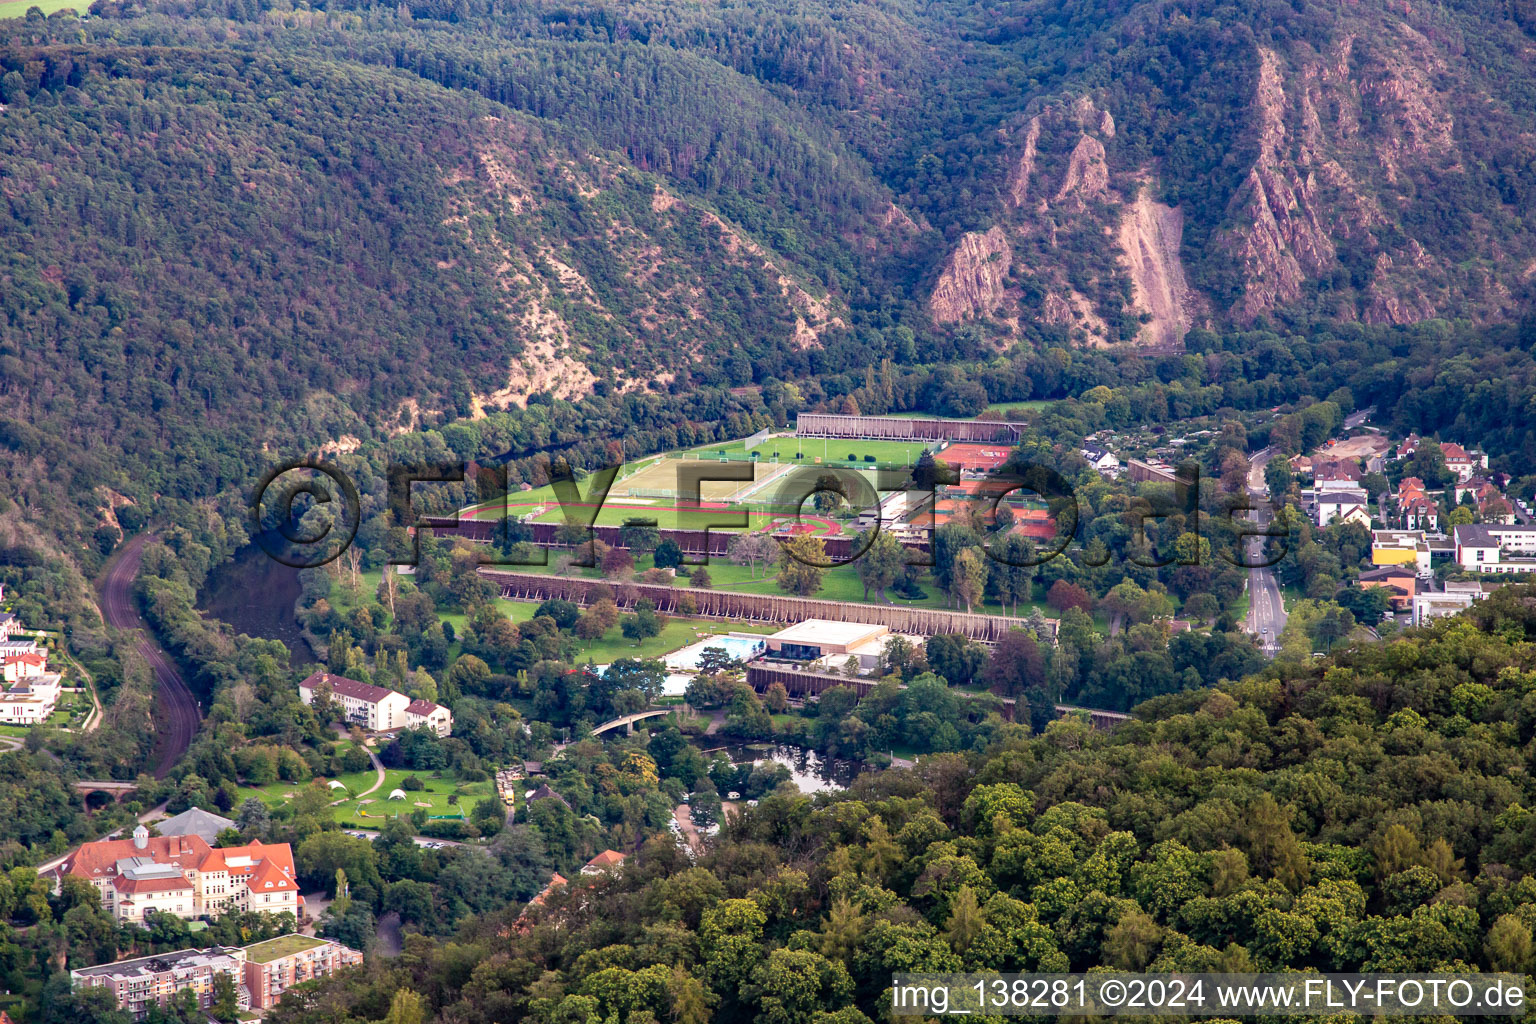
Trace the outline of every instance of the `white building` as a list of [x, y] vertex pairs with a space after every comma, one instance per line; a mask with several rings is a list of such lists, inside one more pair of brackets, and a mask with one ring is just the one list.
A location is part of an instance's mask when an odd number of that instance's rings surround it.
[[1085, 443], [1080, 449], [1080, 453], [1093, 469], [1103, 475], [1111, 477], [1118, 476], [1121, 468], [1119, 459], [1113, 452], [1101, 445], [1093, 443]]
[[306, 705], [313, 705], [317, 691], [329, 689], [332, 701], [342, 709], [346, 720], [357, 724], [370, 731], [384, 731], [407, 727], [406, 711], [411, 702], [403, 694], [348, 678], [318, 671], [299, 683], [301, 698]]
[[186, 918], [215, 915], [232, 908], [244, 911], [299, 914], [303, 903], [296, 878], [291, 847], [285, 844], [260, 844], [214, 849], [198, 835], [150, 837], [142, 824], [135, 829], [132, 838], [85, 843], [59, 865], [58, 874], [85, 878], [98, 888], [105, 909], [118, 921], [143, 922], [145, 915], [155, 910]]
[[1488, 455], [1479, 451], [1468, 451], [1455, 442], [1446, 442], [1441, 445], [1442, 454], [1447, 467], [1460, 481], [1465, 482], [1478, 472], [1488, 467]]
[[1416, 594], [1413, 599], [1412, 610], [1412, 625], [1422, 625], [1432, 619], [1455, 615], [1489, 594], [1500, 585], [1492, 582], [1467, 582], [1447, 581], [1444, 592], [1426, 592]]
[[1458, 566], [1467, 571], [1494, 573], [1513, 573], [1536, 572], [1536, 525], [1469, 524], [1455, 526], [1453, 530], [1454, 554]]
[[446, 737], [451, 734], [452, 722], [452, 714], [447, 708], [432, 702], [418, 699], [409, 703], [405, 710], [405, 728], [426, 727], [439, 737]]
[[1369, 526], [1371, 521], [1365, 492], [1357, 490], [1329, 490], [1315, 492], [1315, 522], [1320, 527], [1325, 527], [1336, 519], [1342, 522], [1354, 522]]
[[16, 725], [35, 725], [46, 721], [55, 709], [62, 691], [61, 675], [55, 673], [41, 673], [20, 678], [0, 691], [0, 722]]
[[6, 683], [14, 683], [18, 681], [43, 675], [47, 667], [47, 656], [40, 651], [27, 652], [0, 656], [0, 675]]

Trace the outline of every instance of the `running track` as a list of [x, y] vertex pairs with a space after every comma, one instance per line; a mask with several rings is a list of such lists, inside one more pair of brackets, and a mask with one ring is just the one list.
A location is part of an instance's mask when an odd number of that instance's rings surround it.
[[132, 593], [132, 585], [140, 566], [144, 549], [152, 538], [149, 534], [140, 534], [126, 543], [101, 584], [101, 608], [107, 623], [114, 628], [136, 632], [135, 641], [138, 651], [154, 672], [158, 697], [156, 741], [160, 757], [154, 773], [156, 778], [163, 779], [190, 747], [201, 721], [200, 709], [189, 688], [166, 654], [153, 640], [137, 612]]

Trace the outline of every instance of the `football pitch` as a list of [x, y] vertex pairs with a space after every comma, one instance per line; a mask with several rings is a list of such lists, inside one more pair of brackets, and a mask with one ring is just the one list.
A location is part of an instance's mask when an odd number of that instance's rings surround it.
[[[596, 525], [620, 525], [627, 519], [653, 519], [660, 528], [726, 528], [721, 521], [745, 521], [736, 529], [763, 530], [795, 515], [798, 491], [808, 491], [804, 470], [825, 467], [856, 470], [871, 485], [867, 495], [875, 495], [877, 467], [910, 467], [934, 442], [805, 438], [780, 434], [748, 448], [743, 439], [638, 460], [624, 466], [610, 488], [597, 515]], [[566, 516], [551, 486], [509, 494], [508, 501], [483, 503], [460, 510], [461, 518], [495, 520], [505, 514], [538, 522], [560, 523]], [[680, 508], [678, 470], [691, 463], [714, 463], [752, 474], [749, 480], [701, 480], [700, 495], [707, 508]], [[841, 528], [836, 522], [814, 515], [807, 500], [800, 516], [819, 534], [836, 534]], [[591, 476], [581, 480], [575, 508], [590, 509]]]
[[823, 464], [864, 467], [874, 465], [899, 466], [904, 467], [914, 465], [923, 452], [935, 448], [938, 442], [915, 440], [911, 441], [805, 438], [794, 435], [781, 435], [768, 438], [749, 449], [742, 440], [699, 447], [686, 453], [688, 457], [699, 459], [743, 459], [755, 453], [759, 461], [804, 464]]

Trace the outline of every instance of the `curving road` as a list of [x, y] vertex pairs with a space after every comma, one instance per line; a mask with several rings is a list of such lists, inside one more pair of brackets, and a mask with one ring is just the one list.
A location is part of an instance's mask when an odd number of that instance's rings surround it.
[[152, 538], [149, 534], [141, 534], [126, 542], [101, 583], [101, 610], [108, 624], [114, 628], [137, 632], [135, 640], [139, 652], [154, 672], [157, 686], [157, 742], [159, 758], [154, 774], [156, 778], [165, 778], [191, 745], [201, 721], [201, 711], [191, 691], [169, 658], [152, 638], [139, 615], [132, 595], [132, 585], [140, 566], [144, 549]]

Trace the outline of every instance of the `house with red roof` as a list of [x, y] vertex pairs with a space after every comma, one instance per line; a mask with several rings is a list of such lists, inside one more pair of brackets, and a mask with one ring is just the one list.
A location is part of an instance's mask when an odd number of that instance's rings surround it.
[[86, 843], [65, 859], [57, 869], [58, 877], [69, 875], [88, 879], [100, 892], [104, 906], [117, 920], [139, 923], [152, 911], [165, 912], [184, 918], [215, 916], [229, 909], [300, 915], [302, 904], [290, 844], [263, 844], [258, 841], [239, 847], [213, 848], [198, 835], [150, 837], [144, 825], [138, 825], [131, 838]]
[[312, 705], [318, 693], [328, 693], [332, 702], [341, 708], [345, 719], [371, 731], [384, 731], [406, 727], [406, 710], [411, 700], [398, 692], [326, 672], [315, 672], [300, 683], [300, 697], [306, 705]]
[[1456, 475], [1459, 481], [1465, 482], [1480, 470], [1487, 468], [1488, 460], [1487, 456], [1480, 452], [1467, 450], [1462, 446], [1454, 442], [1445, 442], [1440, 446], [1447, 468]]
[[433, 702], [417, 699], [408, 704], [405, 710], [405, 727], [410, 729], [417, 728], [427, 728], [439, 737], [446, 737], [451, 734], [452, 724], [452, 714], [449, 709]]
[[39, 676], [46, 672], [48, 662], [46, 655], [36, 650], [4, 656], [0, 660], [0, 668], [3, 668], [3, 678], [6, 683], [13, 683], [25, 678]]
[[581, 870], [581, 874], [588, 876], [614, 871], [620, 868], [627, 857], [622, 853], [609, 849], [600, 853], [587, 862]]

